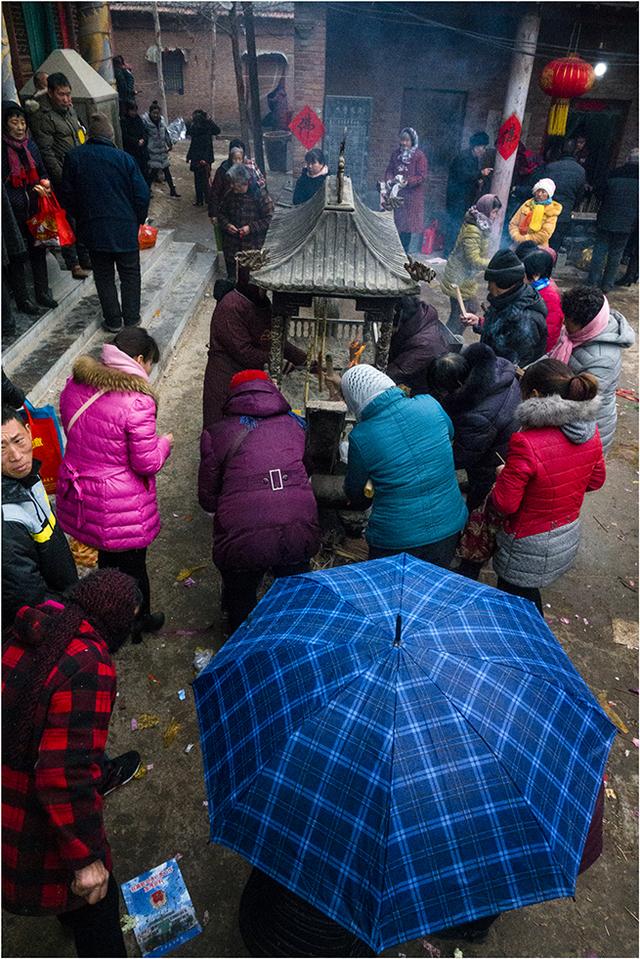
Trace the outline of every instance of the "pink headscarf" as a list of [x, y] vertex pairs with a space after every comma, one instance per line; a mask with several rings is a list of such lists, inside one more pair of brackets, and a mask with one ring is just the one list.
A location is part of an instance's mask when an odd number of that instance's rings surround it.
[[603, 305], [598, 313], [587, 325], [575, 332], [569, 333], [563, 323], [558, 341], [548, 355], [564, 363], [568, 363], [574, 348], [595, 339], [607, 327], [610, 317], [610, 309], [608, 301], [605, 295]]

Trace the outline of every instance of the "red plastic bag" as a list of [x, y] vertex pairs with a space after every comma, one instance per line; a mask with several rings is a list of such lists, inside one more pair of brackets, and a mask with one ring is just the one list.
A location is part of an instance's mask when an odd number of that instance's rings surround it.
[[424, 230], [422, 246], [421, 252], [424, 254], [431, 254], [435, 250], [440, 248], [437, 244], [439, 233], [439, 224], [437, 220], [433, 220], [428, 227]]
[[39, 408], [34, 407], [26, 400], [24, 406], [31, 431], [34, 457], [40, 462], [40, 476], [47, 493], [55, 495], [59, 468], [63, 455], [63, 442], [61, 426], [53, 406], [49, 405]]
[[139, 249], [141, 250], [153, 248], [156, 243], [158, 232], [158, 228], [143, 223], [139, 228], [138, 239]]
[[57, 248], [69, 246], [75, 243], [75, 235], [68, 222], [66, 214], [53, 193], [47, 193], [36, 187], [38, 195], [38, 212], [32, 217], [26, 221], [27, 227], [34, 239], [34, 245], [38, 247]]

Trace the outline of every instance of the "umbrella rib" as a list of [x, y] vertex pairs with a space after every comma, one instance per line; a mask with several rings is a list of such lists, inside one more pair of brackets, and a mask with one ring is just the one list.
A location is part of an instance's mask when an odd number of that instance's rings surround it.
[[[383, 867], [381, 871], [381, 880], [382, 886], [379, 892], [379, 907], [376, 928], [380, 929], [384, 900], [384, 895], [389, 849], [389, 838], [391, 815], [391, 799], [393, 792], [393, 776], [396, 748], [396, 738], [394, 734], [392, 741], [391, 757], [389, 765], [389, 785], [385, 820], [383, 854]], [[392, 729], [396, 730], [396, 725], [398, 698], [398, 685], [396, 682]]]

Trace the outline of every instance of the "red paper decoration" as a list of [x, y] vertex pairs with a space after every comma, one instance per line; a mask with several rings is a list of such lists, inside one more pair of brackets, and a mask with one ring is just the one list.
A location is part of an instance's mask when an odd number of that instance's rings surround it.
[[506, 161], [517, 149], [522, 128], [520, 120], [514, 112], [510, 117], [505, 120], [499, 130], [496, 144], [496, 148], [501, 157]]
[[292, 119], [289, 128], [308, 151], [324, 136], [325, 128], [322, 122], [316, 113], [307, 105]]

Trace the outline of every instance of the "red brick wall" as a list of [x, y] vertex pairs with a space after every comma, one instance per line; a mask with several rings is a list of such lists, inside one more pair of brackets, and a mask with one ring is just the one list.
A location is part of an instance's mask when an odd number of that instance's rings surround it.
[[[294, 115], [307, 104], [323, 119], [325, 88], [326, 32], [326, 4], [321, 2], [296, 2], [294, 8], [294, 50], [295, 72], [293, 109]], [[293, 136], [293, 168], [295, 176], [300, 173], [304, 160], [306, 148]]]
[[[184, 94], [166, 93], [170, 120], [182, 115], [186, 120], [196, 108], [205, 109], [211, 113], [226, 136], [239, 135], [237, 94], [230, 39], [222, 24], [218, 23], [215, 59], [215, 102], [212, 109], [211, 86], [211, 52], [212, 48], [210, 23], [205, 19], [193, 16], [181, 15], [177, 17], [161, 17], [162, 44], [165, 48], [178, 47], [188, 51], [188, 61], [183, 66]], [[152, 14], [119, 11], [114, 4], [112, 10], [114, 53], [121, 53], [132, 67], [139, 93], [138, 102], [141, 114], [147, 109], [151, 101], [159, 96], [156, 65], [145, 60], [146, 49], [155, 43]], [[288, 78], [293, 78], [293, 19], [256, 18], [256, 40], [257, 52], [281, 52], [288, 58]], [[292, 79], [288, 79], [287, 88], [291, 100], [293, 95]], [[241, 53], [246, 52], [246, 46], [241, 38]]]

